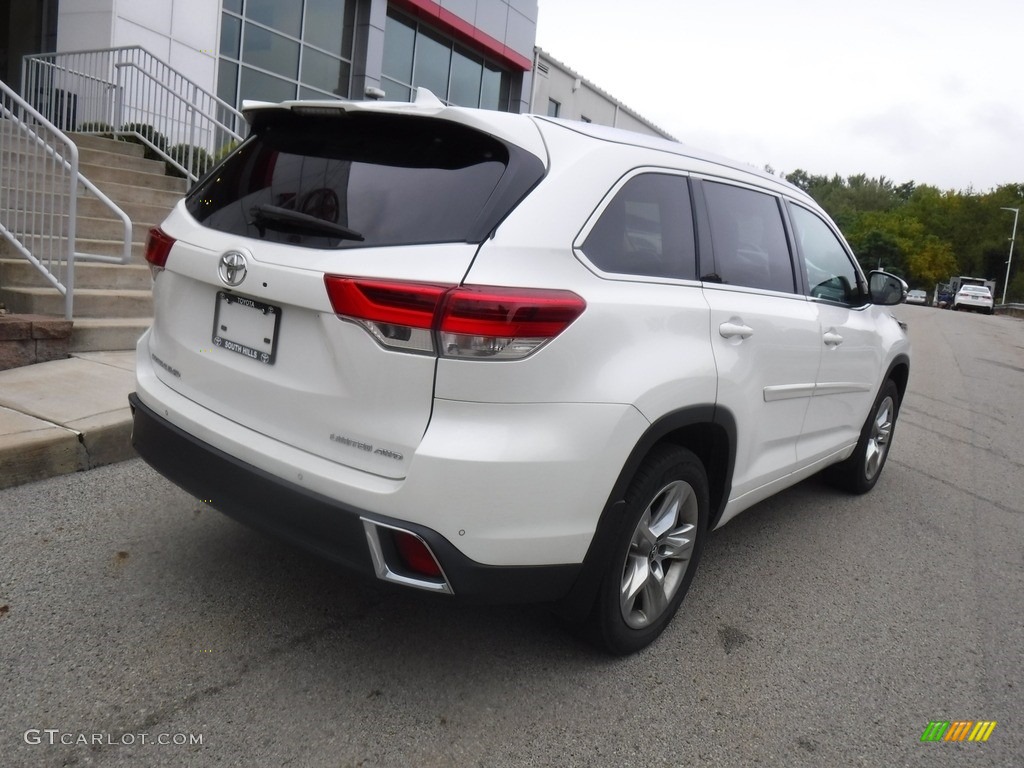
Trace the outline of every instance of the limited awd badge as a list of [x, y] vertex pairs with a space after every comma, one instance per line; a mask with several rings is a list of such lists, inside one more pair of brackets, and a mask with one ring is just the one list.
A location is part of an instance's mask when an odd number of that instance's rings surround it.
[[229, 251], [222, 255], [219, 262], [218, 271], [220, 278], [226, 285], [234, 287], [240, 285], [245, 279], [247, 272], [246, 258], [243, 254], [237, 251]]

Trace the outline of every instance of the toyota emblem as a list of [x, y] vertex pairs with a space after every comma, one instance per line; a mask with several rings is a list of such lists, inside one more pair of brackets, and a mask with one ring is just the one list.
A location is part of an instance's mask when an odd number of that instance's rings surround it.
[[245, 278], [247, 273], [246, 259], [244, 255], [237, 251], [229, 251], [221, 256], [218, 271], [220, 278], [228, 286], [237, 286], [241, 284]]

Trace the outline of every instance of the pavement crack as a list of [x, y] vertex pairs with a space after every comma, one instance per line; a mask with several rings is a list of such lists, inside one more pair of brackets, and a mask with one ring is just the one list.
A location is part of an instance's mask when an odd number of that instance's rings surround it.
[[[252, 659], [242, 662], [240, 667], [225, 680], [189, 694], [182, 698], [149, 712], [133, 726], [111, 730], [111, 741], [116, 746], [125, 735], [150, 732], [180, 713], [187, 711], [202, 700], [217, 696], [238, 686], [244, 682], [254, 668], [258, 668], [266, 661], [276, 659], [296, 649], [310, 645], [319, 639], [343, 628], [345, 624], [340, 621], [332, 621], [274, 645], [259, 655], [259, 664]], [[106, 751], [107, 744], [90, 744], [90, 752], [97, 755]]]
[[[960, 493], [964, 493], [964, 489], [960, 486], [950, 482], [945, 479], [927, 472], [917, 467], [895, 459], [890, 459], [890, 463], [894, 464], [922, 476], [951, 490]], [[1024, 509], [1015, 508], [982, 496], [975, 494], [972, 497], [1002, 511], [1014, 514], [1024, 514]]]

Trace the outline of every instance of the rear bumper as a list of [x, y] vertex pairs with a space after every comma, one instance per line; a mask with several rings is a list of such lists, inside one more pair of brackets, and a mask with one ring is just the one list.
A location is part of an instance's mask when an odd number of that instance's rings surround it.
[[180, 487], [229, 516], [249, 526], [281, 538], [371, 578], [377, 574], [367, 537], [365, 521], [412, 532], [426, 542], [437, 558], [456, 598], [474, 602], [554, 602], [568, 594], [583, 567], [579, 564], [516, 566], [495, 566], [478, 563], [466, 557], [442, 535], [427, 527], [360, 510], [284, 480], [227, 454], [173, 425], [146, 405], [134, 393], [129, 396], [134, 421], [132, 443], [139, 455], [152, 467]]
[[960, 302], [954, 302], [954, 309], [961, 310], [967, 310], [987, 313], [991, 313], [993, 310], [993, 306], [988, 304], [959, 301]]

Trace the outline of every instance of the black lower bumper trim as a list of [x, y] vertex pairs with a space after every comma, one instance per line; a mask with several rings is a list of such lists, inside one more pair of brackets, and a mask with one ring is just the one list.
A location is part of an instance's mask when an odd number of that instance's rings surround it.
[[488, 566], [469, 559], [435, 530], [352, 507], [278, 478], [208, 445], [164, 419], [142, 403], [134, 392], [129, 397], [134, 417], [132, 444], [140, 456], [167, 479], [225, 514], [249, 526], [288, 541], [367, 576], [376, 577], [361, 517], [409, 530], [419, 535], [431, 547], [444, 569], [457, 599], [475, 602], [511, 603], [516, 602], [553, 602], [567, 595], [581, 570], [580, 564], [520, 567]]

